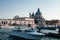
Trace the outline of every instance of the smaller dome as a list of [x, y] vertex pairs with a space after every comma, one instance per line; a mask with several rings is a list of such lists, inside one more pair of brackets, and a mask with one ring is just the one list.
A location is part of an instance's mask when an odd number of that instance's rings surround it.
[[34, 12], [33, 11], [32, 16], [34, 16]]
[[20, 17], [18, 16], [17, 14], [14, 18], [15, 19]]

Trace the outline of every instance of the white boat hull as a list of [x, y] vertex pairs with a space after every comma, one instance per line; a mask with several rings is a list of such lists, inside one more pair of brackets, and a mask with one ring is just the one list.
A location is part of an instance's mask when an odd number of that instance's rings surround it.
[[[29, 33], [17, 32], [10, 32], [7, 34], [11, 35], [16, 36], [27, 39], [40, 39], [46, 35], [39, 35], [43, 33]], [[36, 34], [37, 34], [37, 35], [36, 36]]]

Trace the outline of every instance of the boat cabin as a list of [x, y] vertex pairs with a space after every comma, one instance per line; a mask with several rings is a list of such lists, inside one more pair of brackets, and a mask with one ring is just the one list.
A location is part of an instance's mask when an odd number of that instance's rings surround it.
[[20, 29], [14, 30], [12, 31], [21, 32], [34, 32], [36, 31], [32, 28], [28, 29], [22, 29], [18, 28]]

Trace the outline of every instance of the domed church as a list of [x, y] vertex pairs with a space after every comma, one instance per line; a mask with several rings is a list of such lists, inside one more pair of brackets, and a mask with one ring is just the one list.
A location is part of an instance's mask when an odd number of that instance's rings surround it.
[[34, 11], [32, 14], [30, 12], [29, 17], [35, 19], [35, 24], [39, 25], [40, 26], [45, 26], [45, 20], [41, 13], [39, 8], [38, 8], [36, 13], [34, 15]]

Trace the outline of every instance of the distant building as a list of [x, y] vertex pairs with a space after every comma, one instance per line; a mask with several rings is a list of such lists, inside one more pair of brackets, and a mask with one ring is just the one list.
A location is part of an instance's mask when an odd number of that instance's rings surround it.
[[20, 25], [26, 25], [31, 24], [29, 25], [34, 26], [35, 25], [34, 20], [33, 18], [27, 17], [18, 17], [18, 19], [16, 15], [14, 18], [14, 20], [20, 21]]
[[52, 26], [50, 27], [60, 26], [60, 20], [46, 20], [46, 26], [49, 26], [47, 27]]
[[16, 19], [0, 19], [0, 26], [7, 26], [5, 27], [17, 25], [24, 26], [28, 26], [28, 24], [29, 24], [34, 27], [35, 26], [34, 19], [27, 17], [20, 17]]
[[34, 19], [36, 19], [34, 20], [38, 22], [35, 24], [39, 24], [39, 26], [45, 26], [45, 20], [41, 13], [39, 7], [37, 11], [34, 15], [34, 11], [31, 15], [31, 13], [29, 14], [30, 16], [29, 17]]

